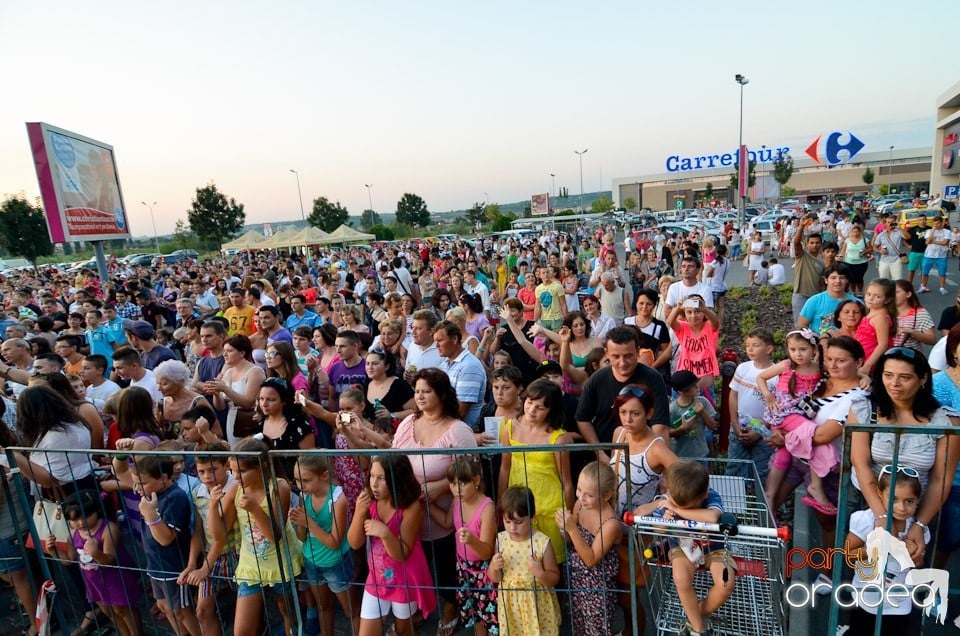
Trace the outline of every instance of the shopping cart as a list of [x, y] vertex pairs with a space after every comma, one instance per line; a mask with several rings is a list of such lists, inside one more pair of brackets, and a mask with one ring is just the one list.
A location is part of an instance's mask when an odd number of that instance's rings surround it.
[[[624, 520], [639, 541], [641, 556], [649, 567], [650, 579], [647, 583], [648, 596], [658, 636], [678, 633], [687, 619], [676, 592], [666, 546], [668, 540], [692, 539], [721, 545], [731, 553], [737, 570], [735, 587], [731, 597], [708, 619], [714, 634], [783, 636], [787, 630], [783, 591], [785, 587], [784, 567], [789, 528], [777, 528], [770, 513], [755, 466], [749, 462], [735, 462], [749, 465], [750, 479], [719, 474], [734, 461], [706, 460], [710, 469], [710, 486], [720, 494], [726, 514], [719, 524], [712, 524], [626, 515]], [[704, 598], [712, 583], [710, 572], [701, 567], [695, 575], [695, 588], [700, 598]]]

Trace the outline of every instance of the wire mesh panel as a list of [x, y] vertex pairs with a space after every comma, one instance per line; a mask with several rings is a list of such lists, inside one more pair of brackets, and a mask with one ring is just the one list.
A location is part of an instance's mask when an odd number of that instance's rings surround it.
[[[750, 634], [780, 636], [786, 632], [786, 613], [783, 605], [785, 541], [788, 536], [786, 529], [775, 528], [754, 464], [740, 461], [753, 477], [747, 478], [724, 475], [724, 465], [730, 463], [717, 460], [699, 460], [707, 463], [710, 473], [710, 487], [720, 495], [724, 512], [733, 515], [735, 523], [725, 518], [718, 524], [714, 524], [645, 517], [632, 518], [631, 532], [637, 535], [643, 545], [645, 563], [649, 566], [650, 579], [647, 586], [651, 608], [658, 634], [678, 633], [688, 619], [679, 598], [669, 557], [670, 549], [691, 540], [704, 547], [704, 552], [723, 550], [729, 553], [736, 570], [735, 583], [731, 596], [706, 620], [715, 634]], [[714, 582], [710, 572], [702, 566], [695, 571], [693, 585], [699, 599], [705, 599]]]

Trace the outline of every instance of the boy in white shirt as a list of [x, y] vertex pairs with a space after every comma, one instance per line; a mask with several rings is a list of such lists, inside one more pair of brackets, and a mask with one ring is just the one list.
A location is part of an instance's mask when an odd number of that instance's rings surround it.
[[784, 266], [778, 262], [776, 257], [769, 258], [768, 279], [767, 284], [774, 286], [781, 285], [786, 282], [786, 274]]
[[[745, 337], [745, 348], [749, 361], [739, 364], [731, 382], [728, 403], [731, 421], [728, 454], [729, 459], [749, 460], [755, 463], [762, 483], [766, 482], [769, 460], [775, 450], [764, 441], [770, 432], [761, 422], [765, 401], [757, 386], [757, 379], [760, 373], [772, 365], [771, 357], [775, 342], [772, 334], [768, 329], [760, 327], [753, 330]], [[734, 462], [727, 465], [727, 473], [743, 477], [752, 477], [752, 472], [747, 470], [745, 465]], [[777, 379], [768, 380], [768, 387], [775, 388]]]

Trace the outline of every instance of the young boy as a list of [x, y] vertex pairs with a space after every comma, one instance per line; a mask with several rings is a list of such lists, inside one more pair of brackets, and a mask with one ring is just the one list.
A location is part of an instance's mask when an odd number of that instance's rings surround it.
[[292, 340], [299, 369], [305, 378], [309, 376], [308, 358], [315, 358], [319, 355], [317, 351], [311, 348], [314, 328], [308, 325], [300, 325], [294, 329]]
[[[768, 465], [774, 449], [764, 441], [769, 429], [763, 423], [764, 399], [757, 386], [757, 378], [762, 371], [772, 366], [771, 356], [775, 343], [773, 335], [768, 329], [760, 327], [750, 331], [744, 340], [748, 361], [738, 365], [731, 383], [728, 401], [731, 425], [730, 430], [728, 456], [731, 460], [749, 460], [755, 463], [760, 479], [760, 486], [765, 483], [769, 469]], [[754, 476], [747, 465], [733, 462], [727, 465], [727, 474], [747, 478]], [[776, 384], [776, 377], [768, 381], [768, 386], [772, 391]]]
[[707, 399], [700, 394], [699, 379], [694, 373], [684, 370], [673, 373], [670, 383], [678, 395], [670, 404], [670, 413], [672, 448], [677, 457], [694, 458], [708, 457], [710, 452], [706, 437], [705, 427], [713, 431], [717, 429], [716, 411]]
[[[677, 593], [687, 617], [687, 623], [678, 631], [683, 636], [707, 636], [712, 635], [704, 617], [716, 611], [730, 596], [734, 590], [736, 569], [730, 554], [715, 543], [702, 543], [681, 539], [670, 539], [669, 557]], [[669, 520], [680, 519], [709, 523], [718, 523], [723, 512], [722, 500], [719, 494], [709, 486], [709, 470], [699, 462], [682, 459], [670, 466], [665, 473], [667, 492], [664, 497], [642, 507], [638, 512]], [[704, 600], [700, 601], [694, 586], [695, 573], [701, 562], [710, 570], [713, 584]]]
[[119, 345], [116, 333], [106, 328], [102, 323], [102, 314], [100, 309], [92, 309], [86, 313], [85, 318], [87, 328], [85, 334], [90, 350], [90, 355], [98, 355], [102, 356], [107, 360], [108, 366], [105, 375], [109, 375], [112, 365], [111, 357], [114, 351]]
[[[141, 497], [139, 508], [142, 517], [141, 534], [153, 596], [177, 634], [188, 633], [192, 636], [201, 636], [200, 627], [192, 602], [189, 585], [178, 581], [180, 574], [187, 568], [192, 536], [190, 523], [192, 511], [189, 495], [175, 485], [173, 458], [154, 455], [136, 458], [134, 471], [130, 471], [127, 455], [116, 455], [112, 461], [119, 482], [131, 485]], [[127, 438], [117, 441], [117, 450], [131, 450], [135, 440]]]
[[201, 559], [199, 566], [186, 574], [186, 582], [199, 588], [197, 604], [197, 615], [204, 636], [218, 636], [222, 633], [216, 606], [216, 594], [223, 586], [232, 584], [237, 561], [241, 537], [240, 524], [234, 524], [224, 540], [216, 540], [208, 527], [208, 517], [211, 500], [209, 491], [217, 486], [227, 489], [233, 484], [234, 478], [227, 470], [228, 455], [203, 454], [231, 450], [226, 441], [218, 440], [212, 442], [200, 442], [195, 449], [199, 454], [195, 456], [195, 464], [201, 485], [193, 491], [193, 503], [195, 507], [197, 529], [194, 536], [206, 539], [203, 543], [207, 548], [206, 556]]

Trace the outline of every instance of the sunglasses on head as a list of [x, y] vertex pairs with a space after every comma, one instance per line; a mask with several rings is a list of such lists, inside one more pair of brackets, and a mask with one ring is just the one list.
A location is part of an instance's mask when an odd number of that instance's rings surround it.
[[626, 386], [619, 392], [618, 396], [632, 395], [638, 398], [642, 399], [646, 395], [646, 391], [643, 389], [638, 387]]
[[[919, 479], [920, 477], [919, 472], [914, 468], [906, 466], [899, 466], [895, 469], [898, 473], [902, 473], [908, 477]], [[880, 476], [894, 472], [893, 466], [888, 464], [880, 468]]]
[[888, 349], [883, 355], [886, 356], [902, 355], [910, 359], [915, 359], [917, 354], [916, 350], [908, 347], [899, 346]]

